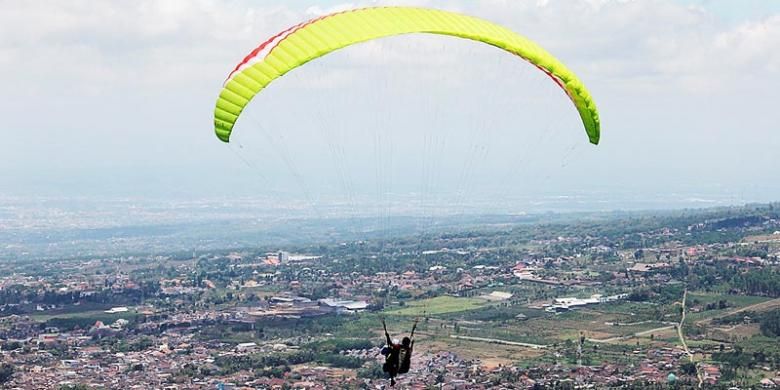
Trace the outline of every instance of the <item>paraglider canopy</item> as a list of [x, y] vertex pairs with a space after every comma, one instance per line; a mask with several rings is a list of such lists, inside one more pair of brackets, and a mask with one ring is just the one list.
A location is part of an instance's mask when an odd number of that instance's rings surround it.
[[405, 7], [380, 7], [359, 9], [326, 15], [291, 27], [275, 35], [250, 52], [230, 73], [218, 98], [214, 114], [215, 133], [220, 140], [229, 142], [232, 131], [241, 113], [252, 98], [274, 80], [295, 68], [338, 49], [357, 43], [389, 36], [413, 33], [426, 33], [452, 36], [482, 42], [510, 52], [526, 60], [545, 73], [567, 93], [578, 112], [590, 142], [597, 145], [600, 138], [600, 123], [598, 111], [589, 92], [575, 74], [549, 53], [533, 42], [503, 27], [475, 17], [433, 9]]

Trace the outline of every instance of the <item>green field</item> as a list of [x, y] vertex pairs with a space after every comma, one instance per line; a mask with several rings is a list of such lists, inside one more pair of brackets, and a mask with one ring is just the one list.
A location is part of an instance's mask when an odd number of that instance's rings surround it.
[[699, 321], [704, 319], [720, 317], [730, 312], [740, 308], [764, 302], [771, 299], [766, 297], [711, 294], [695, 292], [697, 293], [689, 293], [688, 298], [689, 306], [696, 300], [699, 305], [705, 305], [711, 303], [716, 303], [720, 300], [724, 300], [728, 303], [728, 307], [724, 309], [705, 310], [697, 313], [689, 313], [687, 318], [693, 321]]
[[36, 321], [44, 322], [48, 326], [54, 326], [59, 328], [64, 331], [70, 330], [77, 326], [83, 329], [91, 327], [96, 321], [100, 321], [107, 325], [112, 323], [121, 318], [132, 322], [136, 320], [140, 315], [134, 311], [119, 313], [107, 313], [103, 310], [95, 310], [77, 311], [70, 307], [70, 310], [51, 311], [50, 313], [36, 313], [29, 316]]
[[770, 298], [757, 296], [730, 295], [720, 294], [714, 294], [702, 292], [693, 292], [688, 294], [688, 299], [692, 302], [697, 299], [701, 304], [705, 304], [717, 302], [720, 300], [724, 300], [728, 302], [731, 308], [737, 308], [755, 304], [770, 300]]
[[440, 296], [434, 298], [408, 302], [405, 307], [386, 311], [386, 313], [391, 315], [412, 316], [417, 316], [425, 314], [432, 315], [443, 314], [477, 309], [483, 306], [487, 303], [485, 300], [477, 298], [462, 298], [446, 296]]
[[107, 313], [103, 310], [88, 310], [86, 311], [75, 311], [46, 314], [31, 314], [30, 317], [35, 320], [44, 322], [56, 318], [66, 319], [75, 318], [92, 318], [103, 321], [110, 320], [114, 320], [121, 318], [129, 319], [128, 318], [136, 317], [138, 314], [134, 312], [116, 313]]

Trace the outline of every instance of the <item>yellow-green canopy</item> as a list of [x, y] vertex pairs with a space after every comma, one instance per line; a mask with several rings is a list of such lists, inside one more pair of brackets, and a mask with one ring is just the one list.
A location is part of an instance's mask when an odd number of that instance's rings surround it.
[[341, 48], [357, 43], [388, 36], [412, 33], [426, 33], [448, 35], [487, 43], [517, 55], [547, 73], [568, 95], [579, 113], [591, 144], [598, 144], [600, 135], [600, 125], [598, 111], [589, 92], [573, 72], [540, 46], [506, 28], [475, 17], [434, 9], [403, 7], [380, 7], [359, 9], [327, 15], [289, 28], [262, 43], [239, 63], [227, 79], [217, 101], [214, 115], [215, 133], [220, 140], [228, 143], [233, 128], [240, 114], [251, 99], [276, 78], [307, 62]]

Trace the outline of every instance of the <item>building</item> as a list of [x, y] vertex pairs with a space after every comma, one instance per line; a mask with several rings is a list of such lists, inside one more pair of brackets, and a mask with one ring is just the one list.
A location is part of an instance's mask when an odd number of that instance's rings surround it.
[[319, 303], [325, 306], [334, 308], [340, 311], [354, 312], [358, 312], [363, 311], [367, 309], [369, 305], [366, 301], [338, 300], [333, 298], [319, 299]]
[[277, 257], [280, 262], [284, 263], [289, 261], [289, 252], [279, 251]]

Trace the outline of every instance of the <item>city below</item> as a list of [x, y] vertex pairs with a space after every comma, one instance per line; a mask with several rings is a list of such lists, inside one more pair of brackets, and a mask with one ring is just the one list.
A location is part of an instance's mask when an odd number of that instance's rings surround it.
[[[230, 248], [162, 251], [141, 244], [135, 252], [57, 256], [56, 245], [37, 261], [20, 252], [7, 251], [0, 267], [0, 379], [6, 388], [111, 389], [269, 389], [382, 388], [390, 385], [382, 367], [383, 319], [394, 339], [406, 336], [418, 320], [410, 372], [399, 376], [397, 387], [417, 389], [544, 388], [772, 388], [780, 385], [780, 210], [776, 204], [694, 210], [466, 217], [386, 223], [384, 230], [343, 233], [329, 224], [308, 226], [309, 241], [278, 236], [281, 243]], [[176, 240], [180, 233], [140, 231], [134, 233], [133, 242]], [[128, 240], [128, 231], [121, 229], [77, 242]], [[17, 246], [35, 241], [28, 237], [16, 232]]]

